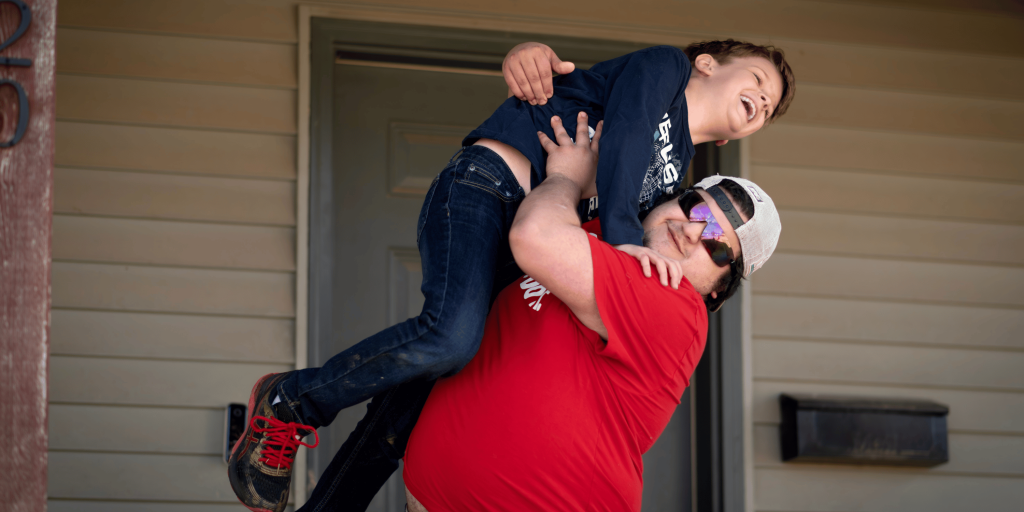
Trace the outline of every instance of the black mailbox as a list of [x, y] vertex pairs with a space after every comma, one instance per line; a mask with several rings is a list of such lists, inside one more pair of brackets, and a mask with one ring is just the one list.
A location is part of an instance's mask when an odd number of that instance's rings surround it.
[[782, 457], [784, 461], [895, 465], [906, 466], [932, 466], [948, 462], [947, 406], [927, 400], [863, 398], [781, 394], [780, 401], [782, 421], [780, 426]]

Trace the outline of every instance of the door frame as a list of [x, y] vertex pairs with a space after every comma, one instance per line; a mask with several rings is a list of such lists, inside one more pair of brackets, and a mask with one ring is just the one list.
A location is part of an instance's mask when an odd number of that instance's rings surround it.
[[[298, 81], [297, 194], [295, 321], [296, 370], [324, 361], [331, 355], [317, 353], [321, 344], [315, 341], [331, 336], [332, 284], [334, 238], [332, 184], [332, 111], [334, 44], [339, 22], [350, 21], [485, 31], [497, 36], [516, 32], [592, 39], [612, 46], [666, 44], [684, 46], [698, 38], [688, 34], [646, 27], [626, 27], [597, 22], [450, 10], [394, 7], [299, 5]], [[728, 319], [726, 328], [718, 331], [727, 333], [726, 349], [716, 361], [718, 387], [713, 388], [713, 401], [722, 409], [712, 452], [721, 455], [713, 474], [718, 486], [729, 494], [719, 499], [720, 508], [694, 507], [702, 512], [753, 510], [752, 383], [750, 356], [749, 286], [743, 286], [741, 301], [730, 301], [721, 314]], [[314, 466], [307, 451], [302, 448], [297, 455], [293, 496], [296, 504], [304, 503], [308, 494], [307, 486]], [[740, 141], [738, 155], [723, 174], [747, 175], [746, 141]], [[730, 442], [723, 446], [722, 439], [741, 440], [739, 448]], [[692, 487], [696, 491], [705, 486], [698, 482]]]
[[[709, 328], [704, 353], [691, 378], [691, 395], [694, 418], [694, 510], [701, 512], [729, 512], [752, 509], [745, 498], [750, 495], [748, 483], [752, 484], [753, 462], [746, 456], [744, 447], [751, 446], [752, 422], [743, 419], [752, 417], [752, 400], [748, 400], [752, 386], [750, 355], [750, 286], [748, 281], [741, 286], [740, 291], [717, 312], [708, 314]], [[744, 139], [723, 146], [707, 143], [698, 145], [693, 161], [693, 183], [713, 174], [748, 178], [749, 174], [748, 147]]]

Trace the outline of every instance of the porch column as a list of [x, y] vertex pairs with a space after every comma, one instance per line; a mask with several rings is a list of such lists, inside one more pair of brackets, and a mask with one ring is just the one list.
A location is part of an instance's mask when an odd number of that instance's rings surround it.
[[48, 365], [52, 206], [53, 202], [52, 175], [54, 156], [55, 95], [54, 58], [57, 0], [0, 0], [0, 456], [4, 469], [0, 484], [0, 509], [22, 512], [41, 512], [46, 510]]

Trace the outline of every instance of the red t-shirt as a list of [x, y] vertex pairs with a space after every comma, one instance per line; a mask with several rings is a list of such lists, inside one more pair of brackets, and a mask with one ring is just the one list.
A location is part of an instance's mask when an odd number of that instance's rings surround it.
[[527, 275], [501, 292], [488, 316], [484, 338], [476, 356], [459, 374], [436, 383], [408, 443], [403, 478], [410, 491], [429, 512], [465, 511], [585, 510], [640, 511], [643, 467], [641, 455], [649, 449], [666, 426], [685, 389], [703, 351], [707, 330], [707, 311], [700, 296], [684, 278], [677, 291], [661, 285], [656, 277], [645, 278], [636, 259], [590, 236], [596, 297], [601, 317], [608, 331], [608, 344], [579, 321], [564, 303]]

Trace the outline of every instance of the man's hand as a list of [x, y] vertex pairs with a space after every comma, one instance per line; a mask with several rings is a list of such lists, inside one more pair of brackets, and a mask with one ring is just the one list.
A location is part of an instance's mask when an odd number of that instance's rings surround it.
[[667, 286], [671, 285], [673, 289], [677, 289], [683, 277], [681, 263], [677, 260], [663, 256], [655, 251], [645, 247], [629, 244], [615, 245], [615, 248], [632, 256], [640, 261], [645, 277], [651, 277], [651, 264], [653, 262], [658, 271], [660, 281], [663, 286]]
[[548, 177], [559, 175], [568, 178], [580, 188], [581, 192], [595, 187], [599, 148], [599, 141], [603, 127], [603, 121], [599, 122], [595, 130], [594, 138], [590, 139], [586, 113], [580, 112], [577, 119], [577, 128], [576, 141], [583, 141], [579, 143], [574, 143], [565, 130], [560, 118], [556, 116], [552, 117], [551, 123], [557, 143], [549, 138], [542, 132], [537, 133], [543, 148], [548, 154], [547, 164], [546, 168]]
[[502, 67], [505, 80], [509, 87], [509, 97], [514, 96], [533, 105], [544, 105], [553, 94], [552, 72], [563, 74], [571, 73], [575, 68], [573, 62], [562, 62], [549, 46], [540, 43], [528, 42], [515, 46], [504, 59]]

